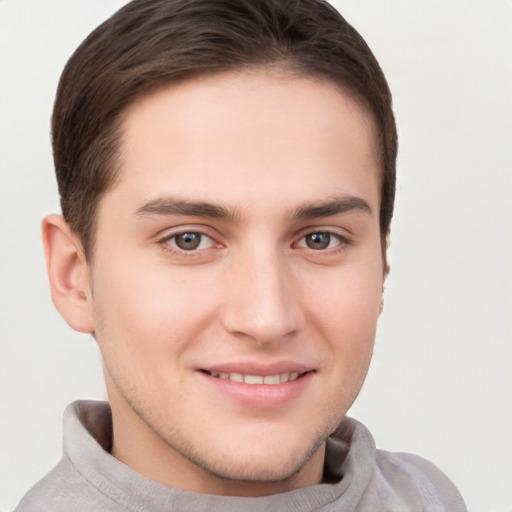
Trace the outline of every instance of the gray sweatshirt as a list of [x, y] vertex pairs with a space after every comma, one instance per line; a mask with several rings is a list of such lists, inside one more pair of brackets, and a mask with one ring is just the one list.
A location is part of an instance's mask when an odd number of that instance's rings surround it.
[[108, 453], [111, 440], [111, 415], [109, 405], [103, 402], [81, 401], [69, 405], [64, 416], [64, 454], [58, 465], [28, 492], [14, 512], [118, 512], [225, 511], [248, 512], [264, 511], [305, 512], [313, 511], [368, 512], [468, 512], [456, 488], [440, 470], [427, 461], [414, 455], [376, 450], [374, 441], [370, 433], [361, 423], [346, 417], [327, 442], [324, 472], [333, 483], [325, 483], [275, 495], [253, 498], [228, 497], [195, 493], [168, 487], [145, 478], [120, 462]]

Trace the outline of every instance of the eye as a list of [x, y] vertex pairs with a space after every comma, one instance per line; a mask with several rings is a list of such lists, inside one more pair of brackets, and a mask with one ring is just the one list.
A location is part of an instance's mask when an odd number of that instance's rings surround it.
[[172, 235], [165, 240], [164, 241], [180, 251], [191, 251], [205, 249], [212, 247], [215, 243], [211, 238], [203, 233], [191, 231]]
[[313, 250], [320, 250], [331, 249], [341, 244], [343, 241], [342, 237], [333, 233], [327, 232], [314, 232], [306, 235], [299, 241], [298, 246], [301, 247], [306, 247]]

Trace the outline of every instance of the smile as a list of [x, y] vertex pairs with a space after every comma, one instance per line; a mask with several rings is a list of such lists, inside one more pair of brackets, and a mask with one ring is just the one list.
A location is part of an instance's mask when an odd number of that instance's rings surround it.
[[275, 385], [296, 380], [299, 376], [304, 375], [297, 372], [285, 373], [281, 373], [273, 375], [252, 375], [235, 372], [228, 373], [224, 372], [206, 372], [211, 376], [216, 378], [228, 380], [239, 383], [243, 383], [253, 385]]
[[268, 365], [262, 365], [246, 363], [225, 364], [207, 369], [200, 369], [198, 373], [203, 376], [203, 381], [214, 394], [210, 396], [215, 400], [219, 399], [223, 400], [227, 399], [230, 404], [236, 403], [244, 408], [257, 409], [276, 409], [284, 406], [292, 401], [297, 399], [313, 384], [316, 372], [313, 368], [300, 364], [289, 362], [279, 363]]

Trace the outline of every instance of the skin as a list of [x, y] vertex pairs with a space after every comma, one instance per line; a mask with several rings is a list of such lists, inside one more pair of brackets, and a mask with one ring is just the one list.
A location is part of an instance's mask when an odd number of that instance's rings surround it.
[[[105, 377], [114, 420], [113, 456], [150, 479], [182, 489], [224, 495], [261, 496], [321, 483], [325, 440], [341, 420], [361, 389], [370, 361], [381, 304], [384, 270], [379, 228], [379, 160], [371, 116], [349, 95], [330, 83], [266, 70], [256, 70], [199, 79], [165, 87], [138, 100], [125, 111], [120, 179], [100, 200], [94, 255], [90, 266], [85, 260], [78, 240], [60, 216], [50, 216], [42, 223], [53, 300], [72, 328], [95, 334], [103, 357]], [[298, 366], [307, 373], [294, 382], [273, 386], [221, 383], [204, 370], [226, 368], [243, 373], [270, 372]], [[194, 250], [180, 248], [184, 232], [193, 234], [201, 244]]]

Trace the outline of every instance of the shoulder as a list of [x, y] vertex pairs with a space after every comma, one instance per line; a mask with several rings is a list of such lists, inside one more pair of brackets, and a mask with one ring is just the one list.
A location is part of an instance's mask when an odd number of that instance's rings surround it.
[[361, 423], [351, 418], [345, 417], [328, 441], [326, 452], [326, 473], [333, 479], [340, 479], [338, 485], [345, 495], [342, 499], [350, 498], [355, 511], [387, 512], [406, 511], [441, 512], [467, 512], [463, 499], [455, 486], [444, 473], [433, 464], [422, 458], [408, 453], [394, 453], [376, 449], [375, 442], [369, 430]]
[[67, 457], [63, 457], [57, 466], [27, 492], [14, 512], [66, 512], [73, 510], [77, 512], [94, 510], [96, 512], [117, 512], [125, 509], [109, 498], [107, 493], [102, 493], [74, 468]]
[[375, 463], [376, 461], [372, 482], [384, 503], [392, 499], [408, 505], [418, 506], [418, 510], [461, 512], [467, 512], [463, 499], [458, 490], [448, 477], [436, 466], [422, 457], [406, 453], [394, 453], [376, 449]]

